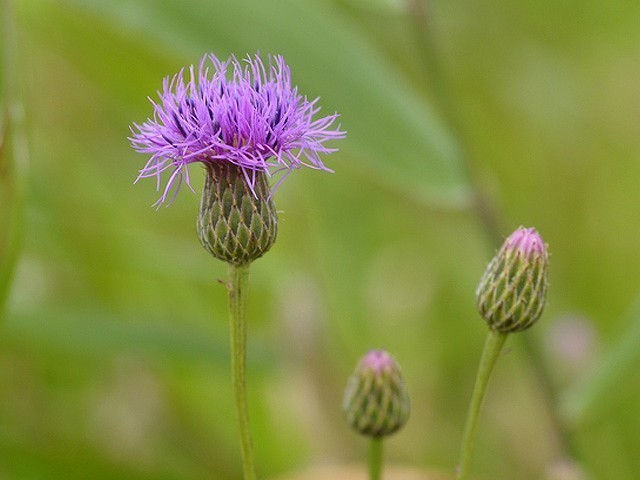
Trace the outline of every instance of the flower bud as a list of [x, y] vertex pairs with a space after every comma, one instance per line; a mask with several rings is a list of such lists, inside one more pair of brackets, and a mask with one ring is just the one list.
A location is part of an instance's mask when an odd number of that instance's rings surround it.
[[547, 285], [547, 263], [548, 259], [546, 245], [534, 228], [526, 228], [520, 227], [507, 238], [499, 251], [489, 264], [476, 290], [476, 305], [480, 314], [494, 331], [506, 333], [522, 331], [533, 325], [540, 316], [545, 305]]
[[251, 172], [255, 179], [253, 185], [249, 184], [241, 168], [227, 162], [207, 163], [207, 173], [201, 201], [197, 226], [198, 236], [204, 248], [217, 258], [231, 264], [238, 265], [247, 264], [260, 257], [273, 245], [277, 232], [277, 215], [274, 203], [270, 197], [270, 191], [265, 172], [259, 171]]
[[343, 401], [343, 411], [349, 425], [361, 434], [373, 437], [380, 437], [389, 435], [400, 429], [407, 421], [410, 411], [410, 403], [407, 389], [399, 367], [394, 358], [387, 351], [377, 350], [372, 350], [361, 359], [354, 373], [349, 379]]

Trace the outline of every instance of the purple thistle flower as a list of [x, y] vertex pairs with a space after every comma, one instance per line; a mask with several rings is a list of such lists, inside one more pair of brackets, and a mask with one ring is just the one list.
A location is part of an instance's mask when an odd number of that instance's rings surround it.
[[171, 170], [170, 176], [156, 205], [164, 204], [173, 188], [176, 194], [183, 180], [191, 189], [188, 167], [191, 163], [199, 162], [208, 165], [223, 162], [238, 166], [253, 193], [257, 172], [264, 172], [269, 175], [283, 171], [285, 175], [277, 182], [276, 187], [293, 170], [302, 166], [329, 171], [320, 159], [320, 155], [338, 150], [324, 145], [328, 140], [344, 138], [345, 134], [336, 124], [337, 113], [313, 120], [319, 111], [318, 98], [311, 101], [299, 94], [296, 86], [292, 88], [290, 71], [282, 56], [269, 55], [267, 66], [258, 55], [239, 61], [233, 56], [222, 62], [212, 53], [203, 57], [197, 68], [192, 66], [164, 79], [159, 103], [154, 102], [154, 115], [142, 124], [134, 124], [130, 141], [137, 152], [151, 154], [151, 158], [141, 170], [137, 179], [155, 177], [160, 191], [164, 171]]

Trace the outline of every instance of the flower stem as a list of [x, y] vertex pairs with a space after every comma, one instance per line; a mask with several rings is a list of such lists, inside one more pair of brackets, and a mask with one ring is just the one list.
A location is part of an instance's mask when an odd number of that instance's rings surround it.
[[370, 441], [369, 460], [369, 480], [380, 480], [381, 478], [382, 461], [383, 447], [383, 437], [372, 437]]
[[246, 382], [246, 340], [247, 336], [246, 323], [246, 303], [249, 273], [249, 264], [243, 265], [229, 265], [229, 309], [231, 345], [232, 381], [237, 412], [241, 444], [244, 480], [256, 480], [255, 466], [253, 457], [248, 408]]
[[469, 471], [474, 447], [475, 437], [479, 416], [485, 395], [490, 376], [507, 337], [508, 333], [497, 332], [489, 330], [481, 358], [473, 393], [468, 413], [461, 447], [460, 458], [457, 471], [457, 480], [464, 480], [468, 478]]

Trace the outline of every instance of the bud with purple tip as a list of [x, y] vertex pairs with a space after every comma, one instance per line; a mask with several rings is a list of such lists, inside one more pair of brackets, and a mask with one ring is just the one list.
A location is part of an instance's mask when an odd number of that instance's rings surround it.
[[343, 401], [343, 411], [348, 424], [355, 430], [364, 435], [377, 438], [392, 434], [399, 430], [407, 421], [410, 411], [410, 404], [408, 392], [399, 366], [395, 360], [388, 352], [380, 350], [372, 350], [362, 358], [348, 382]]
[[520, 227], [507, 238], [499, 251], [489, 264], [476, 290], [476, 306], [481, 315], [487, 322], [490, 328], [496, 332], [509, 333], [525, 330], [534, 324], [540, 316], [545, 305], [547, 285], [547, 269], [548, 257], [546, 245], [534, 228], [526, 228]]

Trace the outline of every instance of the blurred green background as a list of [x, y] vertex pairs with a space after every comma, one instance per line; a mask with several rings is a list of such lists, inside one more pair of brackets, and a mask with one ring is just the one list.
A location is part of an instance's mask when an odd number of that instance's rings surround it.
[[199, 196], [184, 189], [170, 208], [151, 208], [158, 195], [153, 180], [131, 184], [147, 159], [129, 148], [129, 124], [145, 121], [162, 78], [214, 51], [219, 57], [256, 52], [283, 53], [303, 94], [322, 97], [323, 113], [339, 112], [348, 137], [326, 161], [336, 174], [298, 170], [279, 188], [280, 236], [271, 252], [253, 265], [250, 298], [250, 402], [259, 472], [262, 479], [315, 465], [358, 462], [367, 444], [343, 424], [340, 409], [343, 387], [358, 358], [369, 348], [388, 348], [403, 366], [414, 408], [407, 427], [387, 443], [389, 463], [453, 469], [486, 328], [474, 310], [474, 288], [498, 244], [474, 205], [479, 192], [495, 212], [498, 235], [505, 236], [520, 225], [535, 226], [550, 245], [550, 300], [537, 327], [509, 341], [490, 387], [481, 423], [474, 471], [484, 479], [546, 479], [568, 452], [559, 441], [521, 336], [526, 336], [550, 373], [558, 409], [569, 433], [570, 453], [594, 479], [638, 479], [640, 474], [640, 313], [633, 307], [640, 292], [640, 187], [640, 3], [635, 0], [495, 0], [491, 2], [452, 0], [245, 0], [223, 1], [185, 0], [3, 0], [3, 140], [0, 161], [0, 288], [8, 290], [0, 332], [0, 479], [240, 479], [241, 470], [229, 374], [226, 294], [216, 279], [225, 278], [226, 267], [206, 255], [194, 233]]

